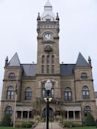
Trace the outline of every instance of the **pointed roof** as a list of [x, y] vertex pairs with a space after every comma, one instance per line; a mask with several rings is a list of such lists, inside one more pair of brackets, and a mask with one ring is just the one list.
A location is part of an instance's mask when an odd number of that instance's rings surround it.
[[81, 53], [79, 53], [78, 58], [76, 64], [76, 66], [79, 66], [86, 67], [90, 65], [88, 63]]
[[20, 61], [17, 53], [16, 52], [9, 62], [9, 66], [20, 66]]
[[46, 2], [44, 7], [44, 11], [42, 15], [42, 20], [45, 21], [48, 19], [52, 21], [55, 20], [55, 15], [54, 15], [52, 6], [49, 0], [46, 1], [48, 2]]

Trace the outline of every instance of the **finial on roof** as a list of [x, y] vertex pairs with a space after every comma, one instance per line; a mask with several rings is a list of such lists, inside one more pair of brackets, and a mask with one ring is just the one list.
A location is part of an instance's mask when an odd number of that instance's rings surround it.
[[60, 21], [59, 20], [59, 16], [57, 12], [56, 20]]
[[88, 61], [91, 67], [91, 57], [89, 55], [88, 60]]
[[37, 19], [39, 22], [40, 18], [40, 13], [38, 11], [38, 15]]
[[8, 64], [8, 55], [5, 60], [5, 66], [9, 65]]

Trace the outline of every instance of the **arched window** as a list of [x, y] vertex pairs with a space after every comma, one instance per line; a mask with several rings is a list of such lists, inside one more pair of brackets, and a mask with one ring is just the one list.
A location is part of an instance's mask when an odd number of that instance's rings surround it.
[[81, 79], [87, 79], [87, 73], [81, 73]]
[[14, 99], [14, 90], [13, 86], [9, 86], [7, 90], [7, 99]]
[[89, 88], [87, 86], [83, 86], [82, 93], [83, 99], [89, 99], [90, 97], [89, 92]]
[[47, 64], [51, 63], [50, 62], [50, 57], [51, 56], [47, 55]]
[[48, 64], [47, 66], [47, 71], [48, 75], [50, 71], [50, 68]]
[[71, 101], [72, 99], [72, 93], [71, 88], [67, 87], [66, 89], [65, 87], [64, 96], [64, 100], [67, 101]]
[[54, 64], [54, 55], [52, 55], [52, 64]]
[[54, 73], [54, 65], [52, 65], [51, 70], [52, 73]]
[[44, 73], [44, 65], [42, 65], [41, 68], [41, 73]]
[[9, 73], [8, 78], [12, 80], [14, 80], [16, 78], [14, 73]]
[[89, 106], [85, 106], [84, 111], [84, 115], [87, 116], [87, 113], [91, 113], [91, 107]]
[[29, 87], [25, 89], [25, 100], [31, 100], [32, 98], [32, 89]]
[[44, 64], [45, 60], [45, 56], [43, 54], [42, 59], [42, 64]]
[[12, 112], [12, 107], [11, 106], [7, 106], [5, 109], [5, 114], [12, 115], [13, 111]]

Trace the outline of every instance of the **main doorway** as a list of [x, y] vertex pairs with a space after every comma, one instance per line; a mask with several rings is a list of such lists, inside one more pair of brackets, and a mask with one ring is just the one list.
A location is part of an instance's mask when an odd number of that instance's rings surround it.
[[[50, 106], [49, 109], [49, 120], [52, 121], [54, 120], [54, 112], [52, 108]], [[42, 116], [45, 120], [46, 119], [47, 111], [46, 107], [45, 109], [44, 107], [42, 114]]]

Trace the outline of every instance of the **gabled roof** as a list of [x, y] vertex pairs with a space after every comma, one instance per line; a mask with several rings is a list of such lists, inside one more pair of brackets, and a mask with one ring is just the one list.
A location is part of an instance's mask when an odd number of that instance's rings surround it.
[[63, 76], [72, 76], [74, 74], [74, 70], [75, 64], [60, 64], [60, 74]]
[[20, 61], [17, 53], [16, 52], [9, 62], [9, 65], [7, 66], [20, 66]]
[[76, 66], [79, 66], [86, 67], [90, 65], [88, 63], [81, 53], [79, 53], [78, 58], [76, 64]]
[[24, 76], [35, 76], [36, 74], [36, 64], [22, 64], [23, 70], [24, 72]]

